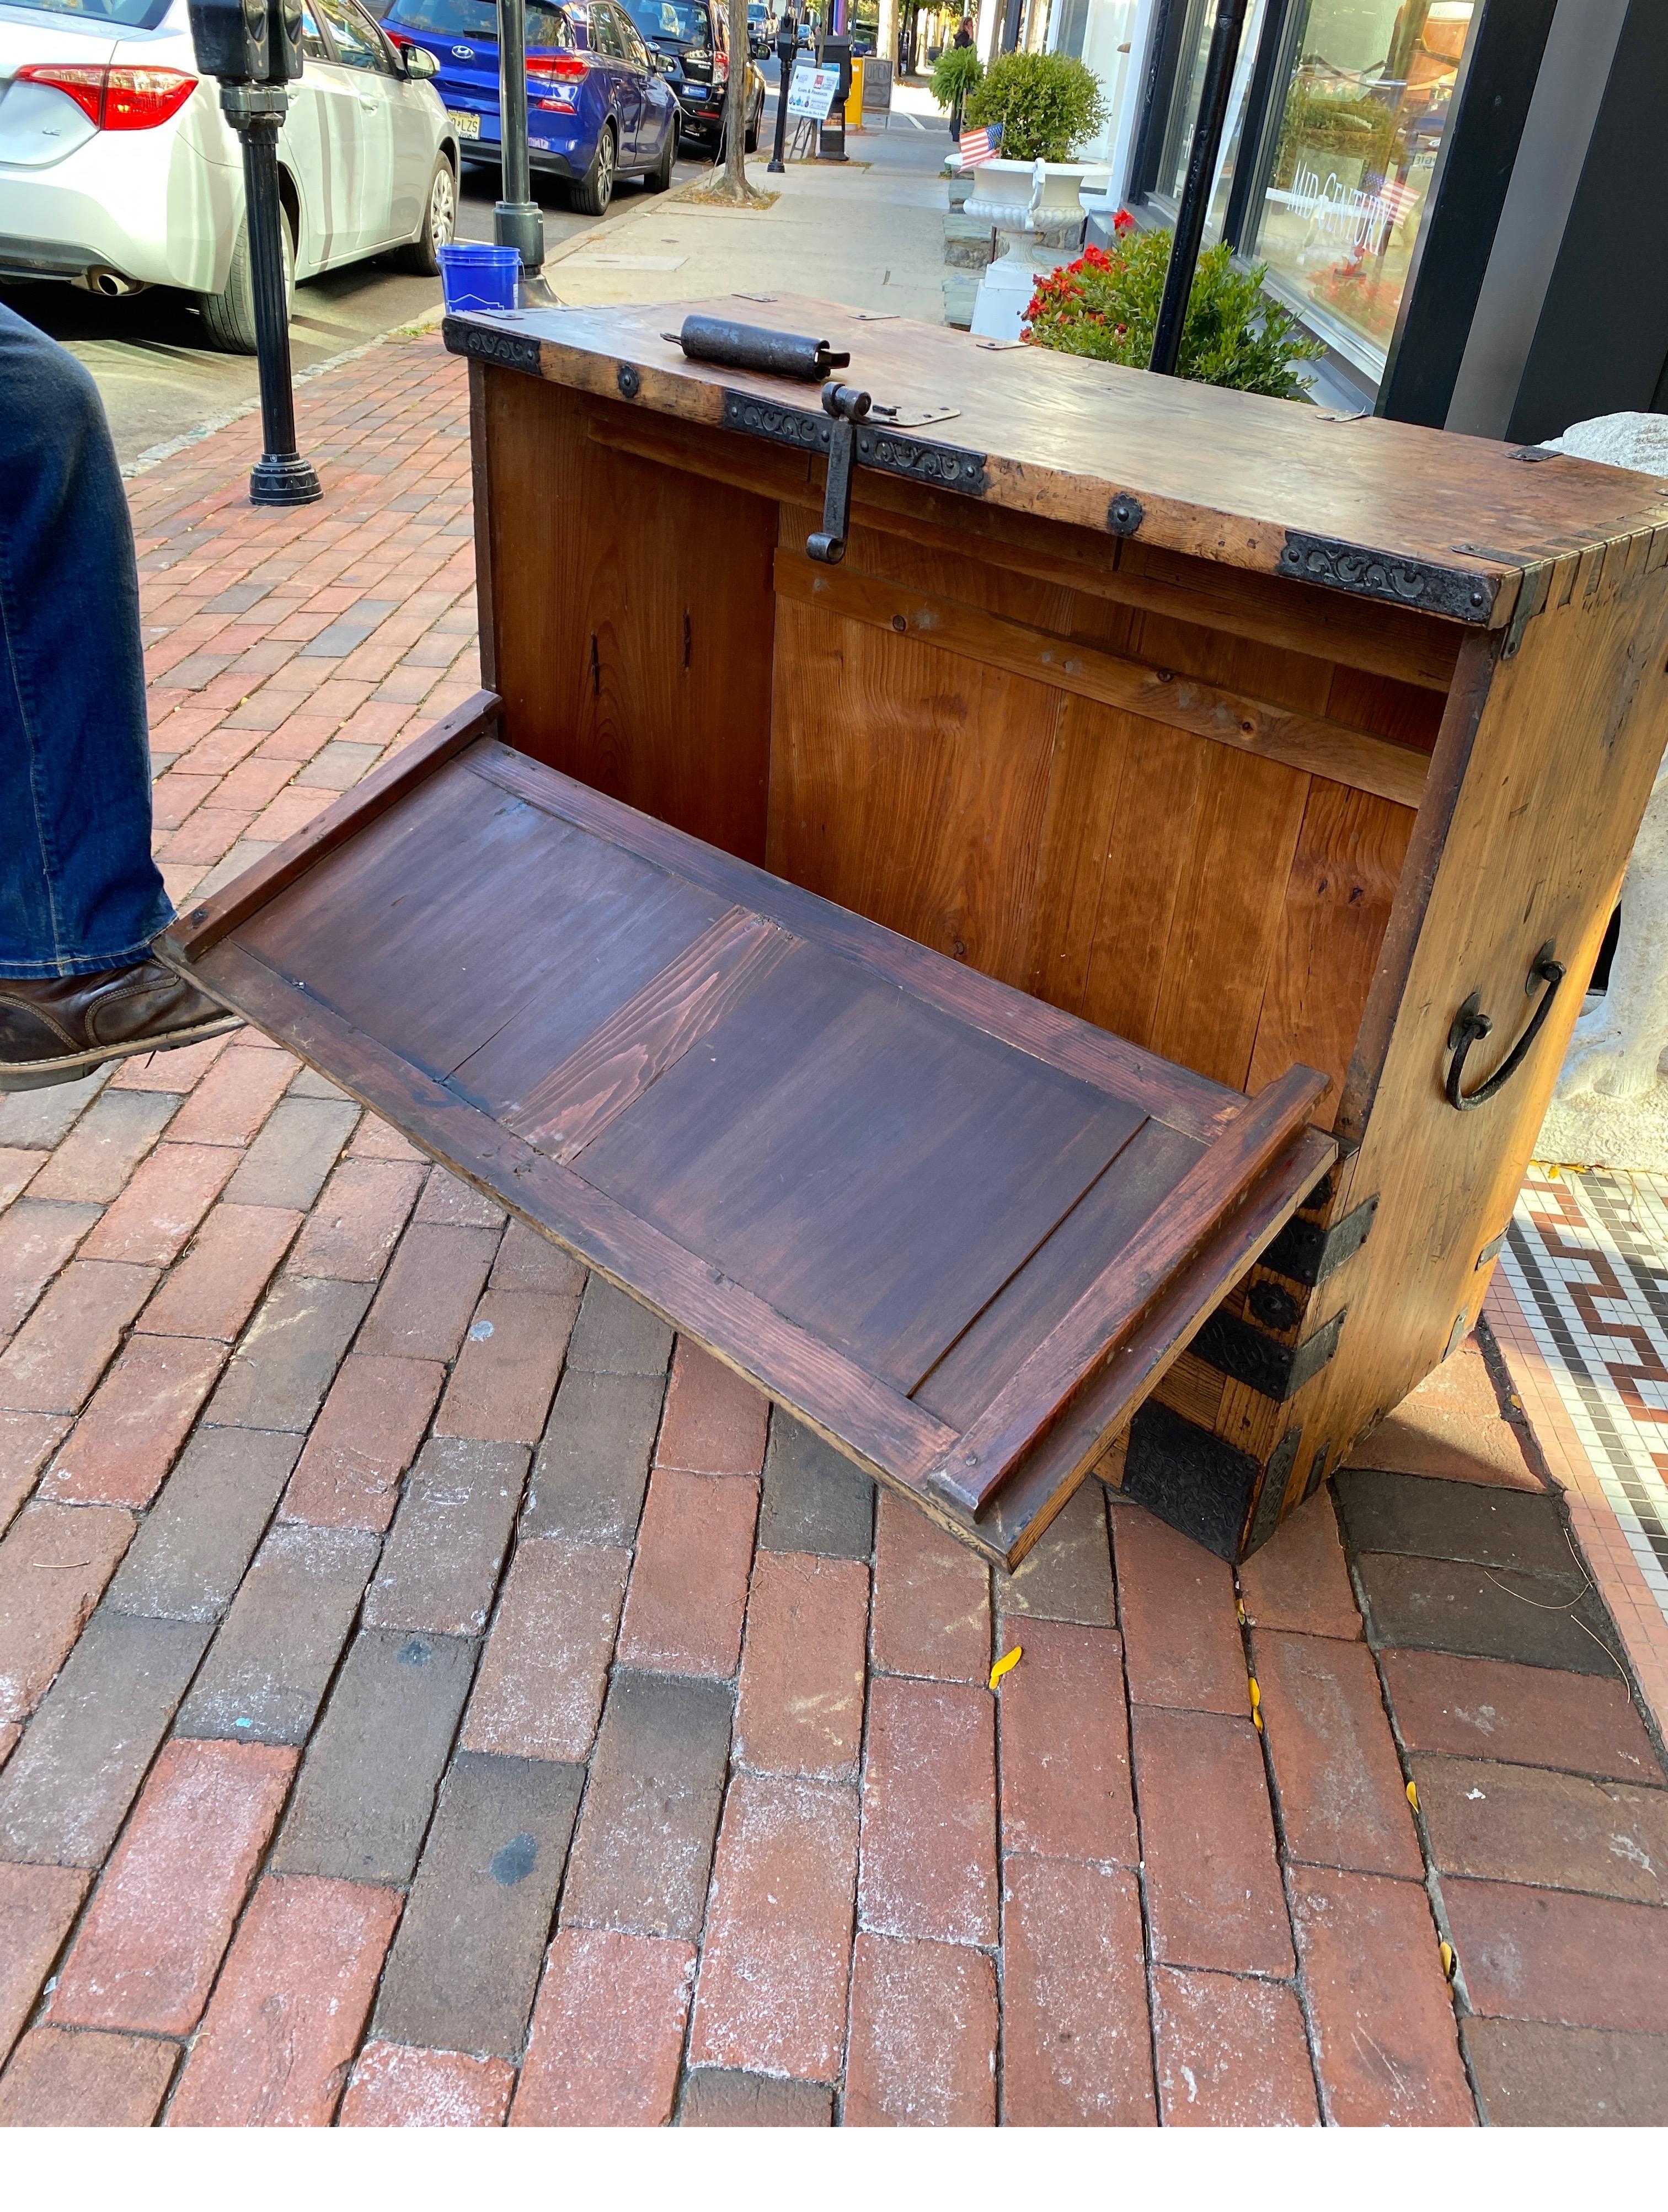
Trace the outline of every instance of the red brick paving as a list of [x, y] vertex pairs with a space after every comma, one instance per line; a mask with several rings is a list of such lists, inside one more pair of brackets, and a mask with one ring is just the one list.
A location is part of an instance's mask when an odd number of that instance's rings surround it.
[[263, 1745], [177, 1741], [164, 1747], [69, 1951], [47, 2013], [53, 2024], [187, 2035], [198, 2021], [231, 1932], [276, 1818], [295, 1765], [294, 1753]]
[[[1341, 2124], [1471, 2122], [1456, 2008], [1501, 2106], [1514, 2063], [1582, 2082], [1663, 2034], [1662, 1906], [1556, 1886], [1596, 1881], [1591, 1816], [1607, 1783], [1647, 1856], [1664, 1777], [1621, 1684], [1421, 1653], [1368, 1654], [1329, 1498], [1311, 1499], [1239, 1577], [1207, 1554], [1131, 1506], [1107, 1513], [1091, 1486], [1013, 1578], [987, 1571], [889, 1492], [872, 1547], [843, 1520], [822, 1551], [754, 1550], [768, 1407], [728, 1370], [662, 1329], [602, 1301], [574, 1343], [573, 1370], [631, 1376], [633, 1420], [561, 1425], [544, 1522], [506, 1547], [490, 1497], [439, 1498], [425, 1438], [525, 1463], [550, 1409], [585, 1278], [573, 1263], [253, 1035], [128, 1061], [58, 1121], [0, 1105], [0, 1760], [33, 1720], [132, 1537], [160, 1514], [161, 1555], [121, 1588], [209, 1640], [191, 1721], [227, 1735], [166, 1740], [101, 1870], [0, 1863], [1, 2100], [3, 2119], [493, 2126], [557, 2118], [691, 2125], [1307, 2124]], [[131, 486], [154, 667], [159, 842], [175, 897], [228, 874], [476, 685], [464, 374], [432, 340], [391, 344], [302, 388], [303, 440], [325, 464], [325, 501], [288, 513], [246, 507], [247, 423], [218, 434]], [[242, 1561], [328, 1532], [393, 1624], [360, 1631], [335, 1686], [289, 1684], [294, 1653], [216, 1633]], [[1471, 1342], [1381, 1428], [1362, 1462], [1537, 1488]], [[1488, 1804], [1542, 1806], [1496, 1826], [1428, 1780], [1437, 1856], [1535, 1881], [1430, 1869], [1406, 1799], [1386, 1698], [1413, 1760], [1478, 1765]], [[170, 1495], [230, 1498], [247, 1436], [249, 1496], [228, 1538], [168, 1522]], [[362, 598], [395, 603], [373, 638], [338, 661], [293, 655]], [[302, 1717], [324, 1705], [300, 1750], [231, 1740], [277, 1701]], [[73, 1741], [119, 1742], [128, 1716], [82, 1706]], [[296, 1872], [271, 1871], [298, 1767]], [[1247, 1642], [1262, 1675], [1266, 1745], [1247, 1721]], [[303, 1429], [306, 1443], [264, 1547], [260, 1523]], [[1460, 1953], [1454, 1990], [1444, 1984], [1432, 1897]], [[173, 1471], [193, 1426], [220, 1474]], [[1016, 1643], [1025, 1656], [992, 1695], [991, 1658]], [[388, 509], [393, 489], [420, 482], [432, 504]], [[376, 1728], [373, 1691], [413, 1725]]]
[[147, 2037], [115, 2033], [77, 2033], [44, 2025], [25, 2037], [0, 2082], [0, 2127], [62, 2128], [149, 2126], [160, 2110], [179, 2056], [177, 2045]]
[[1154, 1956], [1168, 1963], [1244, 1973], [1289, 1974], [1292, 1970], [1291, 1942], [1259, 1740], [1249, 1721], [1209, 1714], [1137, 1707], [1131, 1725]]
[[992, 1665], [989, 1580], [976, 1558], [905, 1501], [883, 1490], [877, 1500], [872, 1640], [873, 1663], [881, 1671], [963, 1682], [983, 1682]]
[[719, 1840], [690, 2045], [690, 2063], [833, 2082], [840, 2073], [846, 2019], [852, 1915], [857, 1872], [858, 1814], [855, 1792], [840, 1786], [742, 1774], [731, 1783]]
[[357, 2061], [337, 2116], [341, 2125], [367, 2127], [495, 2127], [502, 2124], [516, 2084], [516, 2070], [504, 2060], [372, 2041], [366, 2044]]
[[1160, 1966], [1155, 1975], [1157, 2070], [1162, 2113], [1166, 2124], [1196, 2126], [1314, 2126], [1319, 2120], [1304, 2021], [1295, 1991], [1282, 1983]]
[[1421, 1885], [1373, 1875], [1294, 1869], [1290, 1876], [1295, 1919], [1313, 2025], [1313, 2050], [1328, 2118], [1339, 2125], [1473, 2125], [1476, 2117], [1459, 2050], [1454, 2019], [1434, 1942], [1428, 1899]]
[[859, 1921], [865, 1929], [888, 1935], [991, 1946], [997, 1939], [995, 1699], [982, 1687], [878, 1677], [871, 1683], [868, 1756], [864, 1792]]
[[697, 1954], [691, 1944], [613, 1931], [568, 1929], [557, 1936], [549, 1954], [512, 2115], [512, 2124], [544, 2126], [664, 2125], [672, 2115]]
[[844, 2121], [849, 2126], [982, 2126], [994, 2124], [998, 2004], [991, 1958], [963, 1946], [919, 1941], [895, 1941], [860, 1933], [854, 1948], [851, 2004], [851, 2044], [846, 2063]]
[[1243, 1717], [1248, 1711], [1246, 1658], [1236, 1620], [1233, 1572], [1224, 1563], [1138, 1510], [1113, 1515], [1120, 1620], [1131, 1699], [1137, 1705], [1174, 1707]]
[[713, 1476], [657, 1467], [650, 1482], [620, 1637], [619, 1656], [623, 1663], [677, 1674], [732, 1676], [738, 1664], [759, 1493], [757, 1480], [741, 1475]]
[[760, 1770], [831, 1780], [856, 1781], [861, 1745], [869, 1574], [864, 1563], [802, 1554], [762, 1553], [753, 1574], [738, 1692], [735, 1755], [742, 1764]]
[[362, 2033], [402, 1901], [397, 1892], [348, 1881], [276, 1875], [261, 1882], [238, 1931], [170, 2108], [169, 2124], [201, 2126], [319, 2125], [328, 2123], [335, 2111]]

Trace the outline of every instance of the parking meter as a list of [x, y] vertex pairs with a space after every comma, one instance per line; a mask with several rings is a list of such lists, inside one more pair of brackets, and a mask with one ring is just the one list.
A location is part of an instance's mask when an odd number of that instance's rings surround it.
[[301, 0], [188, 0], [188, 15], [198, 69], [219, 81], [221, 109], [242, 143], [246, 213], [263, 422], [264, 454], [252, 472], [250, 496], [252, 503], [286, 506], [306, 503], [322, 496], [316, 471], [297, 453], [288, 335], [288, 288], [277, 155], [278, 134], [288, 108], [288, 85], [303, 71]]
[[818, 160], [846, 161], [846, 109], [852, 83], [850, 40], [846, 35], [828, 33], [820, 40], [819, 64], [823, 70], [840, 70], [839, 88], [827, 119], [820, 125]]
[[284, 83], [302, 75], [301, 0], [189, 0], [188, 15], [198, 69], [224, 82]]

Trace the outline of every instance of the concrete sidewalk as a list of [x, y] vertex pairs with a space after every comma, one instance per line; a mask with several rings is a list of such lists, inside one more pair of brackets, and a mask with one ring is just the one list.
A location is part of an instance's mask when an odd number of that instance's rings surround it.
[[951, 146], [940, 116], [931, 110], [931, 128], [917, 127], [931, 103], [919, 88], [905, 87], [889, 128], [848, 137], [848, 162], [792, 161], [779, 176], [767, 173], [765, 152], [747, 165], [750, 183], [779, 196], [767, 210], [729, 210], [704, 204], [682, 190], [646, 206], [628, 222], [585, 243], [566, 257], [552, 279], [560, 298], [574, 305], [682, 301], [731, 290], [755, 293], [776, 289], [823, 297], [860, 309], [932, 322], [941, 321], [944, 221], [949, 199], [941, 167]]
[[[286, 1053], [249, 1032], [0, 1107], [0, 2124], [1350, 2124], [1668, 2120], [1668, 1786], [1617, 1636], [1610, 1565], [1573, 1553], [1552, 1481], [1567, 1440], [1532, 1431], [1495, 1339], [1472, 1339], [1240, 1575], [1091, 1484], [1017, 1576], [995, 1577], [703, 1355], [446, 1174]], [[431, 334], [389, 343], [302, 388], [300, 431], [326, 497], [288, 514], [248, 507], [249, 425], [221, 431], [131, 483], [148, 630], [160, 854], [176, 899], [237, 873], [476, 685], [464, 370]], [[810, 207], [877, 201], [873, 172], [797, 180], [765, 218], [648, 212], [633, 239], [696, 241], [677, 271], [597, 269], [597, 282], [674, 276], [697, 291], [867, 284], [894, 262], [798, 268]], [[878, 244], [909, 214], [907, 199], [862, 219]]]

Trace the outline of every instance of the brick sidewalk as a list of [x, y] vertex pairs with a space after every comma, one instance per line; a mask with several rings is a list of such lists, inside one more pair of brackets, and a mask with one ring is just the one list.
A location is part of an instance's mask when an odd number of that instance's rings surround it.
[[[249, 1033], [0, 1104], [0, 2121], [349, 2124], [1471, 2124], [1484, 2117], [1668, 2118], [1668, 1790], [1594, 1608], [1563, 1562], [1557, 1512], [1471, 1345], [1386, 1425], [1366, 1473], [1312, 1502], [1241, 1576], [1091, 1484], [1017, 1577], [995, 1577], [710, 1360], [464, 1188], [286, 1054]], [[476, 686], [464, 376], [432, 337], [385, 345], [302, 389], [301, 438], [328, 484], [320, 507], [258, 514], [243, 502], [252, 426], [239, 423], [132, 484], [150, 651], [160, 850], [176, 898], [232, 875]], [[992, 1660], [1017, 1644], [1024, 1656], [992, 1693]]]

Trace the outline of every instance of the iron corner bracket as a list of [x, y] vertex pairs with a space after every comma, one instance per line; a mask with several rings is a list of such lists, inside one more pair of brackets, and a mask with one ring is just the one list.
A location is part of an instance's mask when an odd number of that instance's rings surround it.
[[1240, 1317], [1220, 1310], [1209, 1316], [1189, 1347], [1203, 1363], [1278, 1404], [1289, 1401], [1330, 1362], [1336, 1351], [1348, 1308], [1341, 1310], [1301, 1344], [1287, 1344], [1270, 1336]]
[[1328, 1229], [1313, 1221], [1294, 1217], [1271, 1243], [1261, 1255], [1259, 1265], [1299, 1284], [1315, 1286], [1363, 1245], [1372, 1229], [1380, 1200], [1375, 1194]]

